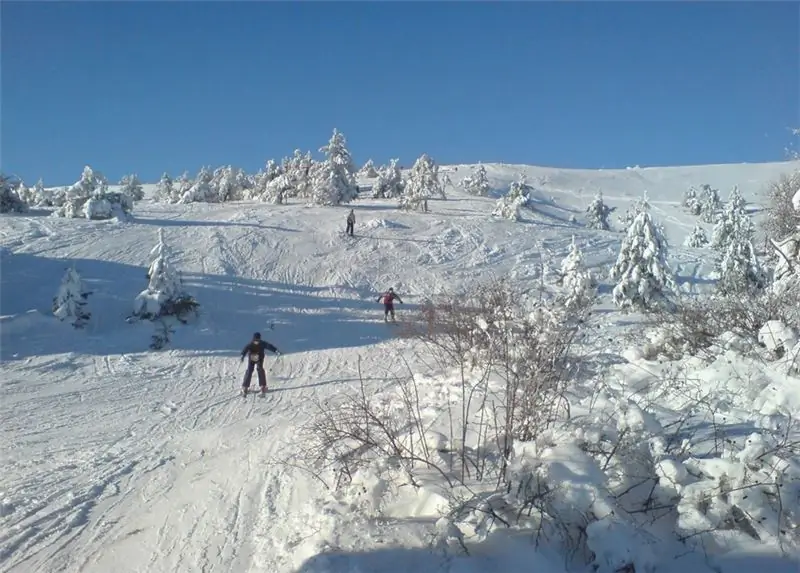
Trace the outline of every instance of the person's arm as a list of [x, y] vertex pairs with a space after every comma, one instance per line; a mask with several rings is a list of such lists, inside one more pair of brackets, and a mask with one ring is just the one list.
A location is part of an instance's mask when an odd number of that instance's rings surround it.
[[274, 353], [279, 354], [280, 354], [280, 351], [272, 344], [268, 342], [264, 341], [264, 347], [268, 350]]

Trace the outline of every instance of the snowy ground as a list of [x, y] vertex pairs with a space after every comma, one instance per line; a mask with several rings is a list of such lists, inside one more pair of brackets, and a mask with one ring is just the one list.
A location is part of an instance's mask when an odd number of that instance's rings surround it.
[[[137, 202], [133, 223], [53, 219], [44, 211], [1, 218], [2, 278], [0, 297], [3, 471], [0, 480], [0, 571], [151, 572], [248, 571], [313, 573], [371, 571], [565, 571], [565, 558], [555, 546], [533, 552], [530, 531], [508, 536], [487, 532], [466, 540], [471, 557], [428, 547], [443, 498], [434, 481], [412, 494], [395, 490], [377, 475], [363, 474], [360, 496], [347, 489], [332, 493], [299, 466], [305, 447], [302, 430], [316, 412], [314, 404], [359, 391], [358, 360], [370, 395], [391, 400], [404, 356], [417, 373], [427, 401], [426, 424], [441, 425], [449, 379], [433, 375], [416, 345], [383, 323], [377, 295], [391, 285], [403, 298], [399, 320], [427, 297], [478, 277], [503, 276], [532, 281], [540, 276], [541, 263], [558, 266], [574, 234], [592, 268], [603, 276], [615, 259], [622, 236], [618, 231], [591, 231], [572, 223], [599, 189], [620, 214], [646, 190], [656, 218], [665, 225], [681, 289], [690, 290], [708, 285], [709, 252], [680, 246], [697, 220], [680, 209], [681, 196], [688, 186], [708, 183], [718, 188], [723, 201], [734, 183], [755, 203], [766, 184], [793, 166], [777, 164], [583, 171], [488, 164], [489, 179], [501, 190], [522, 172], [540, 192], [540, 210], [519, 224], [490, 219], [494, 199], [470, 197], [448, 188], [449, 201], [431, 201], [431, 214], [399, 213], [393, 201], [364, 199], [341, 209], [253, 203], [171, 205]], [[720, 433], [741, 440], [778, 428], [800, 409], [800, 380], [784, 375], [786, 364], [753, 363], [730, 352], [711, 364], [682, 364], [683, 387], [665, 383], [659, 372], [670, 365], [647, 361], [626, 350], [641, 343], [631, 317], [618, 316], [604, 297], [592, 324], [599, 330], [584, 350], [599, 370], [592, 385], [572, 388], [573, 412], [579, 420], [571, 430], [549, 436], [534, 454], [563, 488], [563, 514], [581, 516], [614, 506], [602, 468], [585, 453], [588, 443], [601, 447], [610, 432], [627, 436], [626, 445], [688, 439], [681, 464], [667, 454], [648, 462], [665, 476], [657, 495], [667, 497], [714, 486], [689, 482], [688, 474], [736, 479], [748, 462], [718, 440]], [[735, 530], [711, 540], [719, 557], [707, 558], [699, 545], [635, 535], [607, 520], [587, 533], [594, 554], [634, 547], [639, 570], [708, 572], [797, 571], [797, 564], [778, 559], [781, 536], [765, 522], [759, 543]], [[203, 313], [197, 323], [179, 328], [165, 351], [148, 350], [152, 326], [125, 323], [135, 296], [146, 286], [145, 271], [160, 227]], [[52, 318], [50, 306], [64, 268], [73, 263], [91, 289], [89, 327], [78, 332]], [[271, 391], [266, 397], [238, 397], [242, 371], [238, 353], [256, 329], [285, 354], [268, 360]], [[345, 215], [351, 206], [357, 215], [356, 238], [343, 237]], [[797, 481], [786, 485], [785, 503], [799, 506]], [[687, 413], [688, 396], [702, 397], [708, 408]], [[471, 172], [468, 165], [449, 168], [454, 183]], [[687, 527], [703, 528], [702, 517], [686, 511]], [[800, 475], [798, 459], [788, 459], [787, 477]], [[749, 511], [772, 515], [753, 501]], [[611, 553], [605, 573], [615, 572]]]

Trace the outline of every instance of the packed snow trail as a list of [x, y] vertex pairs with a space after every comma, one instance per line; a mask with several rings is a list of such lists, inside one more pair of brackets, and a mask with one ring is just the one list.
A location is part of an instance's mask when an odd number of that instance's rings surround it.
[[[0, 478], [0, 571], [8, 572], [55, 571], [90, 573], [114, 571], [183, 572], [245, 571], [294, 572], [323, 548], [304, 540], [333, 526], [327, 515], [315, 513], [310, 500], [322, 490], [314, 478], [281, 461], [304, 454], [297, 430], [314, 415], [316, 402], [356, 388], [359, 357], [370, 392], [389, 386], [400, 355], [422, 370], [408, 343], [383, 323], [378, 295], [392, 285], [407, 304], [396, 306], [399, 321], [422, 300], [481, 275], [536, 279], [543, 263], [564, 257], [574, 233], [591, 267], [603, 269], [613, 260], [621, 236], [539, 216], [518, 224], [489, 219], [495, 200], [449, 192], [450, 201], [430, 201], [431, 214], [399, 212], [392, 201], [364, 200], [356, 203], [356, 238], [341, 237], [348, 208], [309, 208], [252, 203], [173, 205], [138, 203], [131, 223], [6, 216], [0, 224], [3, 274], [0, 295], [3, 472]], [[146, 285], [145, 273], [160, 227], [202, 315], [195, 324], [177, 327], [165, 351], [149, 351], [151, 323], [126, 324], [134, 298]], [[78, 332], [50, 317], [50, 305], [66, 265], [74, 264], [91, 289], [89, 326]], [[255, 330], [281, 349], [283, 356], [266, 358], [270, 394], [243, 398], [238, 394], [244, 369], [238, 354]], [[552, 175], [549, 189], [559, 205], [580, 213], [597, 188], [574, 174]], [[670, 216], [680, 215], [679, 201], [670, 201], [687, 186], [708, 180], [695, 173], [678, 187], [672, 176], [660, 207]], [[621, 208], [640, 191], [640, 177], [617, 175]], [[673, 244], [680, 244], [685, 225], [666, 225]], [[675, 249], [682, 262], [698, 261], [697, 251]], [[379, 544], [379, 531], [357, 542]], [[602, 175], [602, 185], [614, 183], [612, 175]], [[652, 199], [659, 199], [658, 189], [648, 186]], [[492, 177], [502, 168], [488, 165]]]

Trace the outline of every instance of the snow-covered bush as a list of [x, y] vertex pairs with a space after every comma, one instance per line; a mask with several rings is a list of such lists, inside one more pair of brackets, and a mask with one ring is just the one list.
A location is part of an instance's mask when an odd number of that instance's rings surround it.
[[389, 165], [380, 170], [377, 180], [373, 187], [373, 198], [398, 198], [403, 194], [404, 188], [404, 183], [401, 171], [398, 165], [398, 159], [391, 159]]
[[135, 201], [139, 201], [144, 199], [144, 193], [142, 185], [136, 174], [130, 174], [122, 177], [119, 183], [121, 187], [120, 192], [123, 194], [128, 196]]
[[337, 205], [350, 202], [358, 198], [358, 194], [355, 176], [356, 171], [349, 151], [346, 146], [346, 140], [343, 134], [334, 129], [333, 134], [328, 144], [320, 148], [320, 152], [325, 154], [324, 160], [314, 165], [311, 170], [311, 199], [313, 203], [320, 205]]
[[586, 213], [586, 224], [589, 229], [610, 230], [610, 225], [608, 219], [613, 209], [608, 207], [603, 201], [602, 192], [599, 191], [587, 208]]
[[570, 251], [561, 264], [558, 283], [563, 289], [561, 300], [565, 307], [570, 310], [580, 308], [590, 303], [594, 298], [595, 294], [594, 290], [595, 282], [590, 272], [585, 266], [582, 253], [573, 236]]
[[18, 190], [21, 182], [7, 175], [0, 174], [0, 213], [10, 213], [14, 212], [21, 213], [27, 211], [28, 205], [19, 197]]
[[56, 296], [53, 300], [53, 313], [60, 321], [68, 321], [76, 328], [82, 328], [89, 319], [92, 314], [86, 309], [87, 299], [91, 292], [87, 291], [81, 277], [74, 267], [67, 269], [61, 283]]
[[630, 310], [646, 311], [666, 304], [669, 292], [676, 289], [673, 273], [667, 262], [668, 246], [662, 227], [653, 220], [647, 200], [638, 203], [638, 211], [628, 229], [626, 236], [623, 240], [618, 258], [610, 273], [610, 278], [618, 282], [613, 290], [613, 299], [616, 305], [626, 312]]
[[426, 154], [422, 154], [415, 162], [408, 176], [399, 205], [401, 209], [428, 211], [428, 200], [436, 196], [447, 199], [438, 177], [439, 168], [435, 161]]
[[687, 237], [685, 241], [685, 245], [691, 248], [701, 248], [709, 244], [709, 240], [703, 227], [698, 224], [693, 228], [691, 233]]
[[375, 167], [372, 159], [369, 159], [359, 171], [358, 174], [359, 177], [368, 178], [370, 179], [378, 177], [378, 172]]
[[487, 176], [485, 167], [480, 163], [471, 175], [464, 178], [461, 183], [461, 186], [466, 193], [478, 196], [487, 196], [491, 189]]
[[524, 175], [522, 175], [519, 180], [512, 182], [506, 195], [497, 200], [492, 216], [519, 222], [521, 218], [521, 209], [530, 205], [530, 189], [526, 182]]
[[149, 267], [147, 275], [149, 282], [148, 287], [137, 296], [134, 302], [133, 317], [151, 320], [172, 316], [183, 322], [188, 315], [195, 313], [199, 305], [192, 296], [186, 292], [180, 274], [172, 265], [169, 259], [169, 252], [164, 240], [163, 228], [158, 230], [158, 244], [152, 249], [151, 254], [154, 258]]

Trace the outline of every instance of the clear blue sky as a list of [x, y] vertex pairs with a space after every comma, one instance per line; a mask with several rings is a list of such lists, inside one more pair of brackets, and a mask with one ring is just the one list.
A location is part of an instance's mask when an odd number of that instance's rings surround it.
[[800, 10], [795, 2], [571, 2], [567, 3], [291, 2], [2, 2], [2, 169], [33, 183], [40, 175], [49, 185], [73, 182], [87, 163], [115, 182], [126, 172], [137, 172], [145, 181], [155, 181], [162, 172], [195, 174], [202, 165], [232, 164], [251, 171], [298, 148], [316, 153], [337, 126], [345, 135], [358, 165], [371, 157], [379, 164], [397, 156], [407, 166], [424, 151], [441, 163], [502, 162], [589, 168], [782, 160], [791, 138], [786, 128], [800, 125]]

